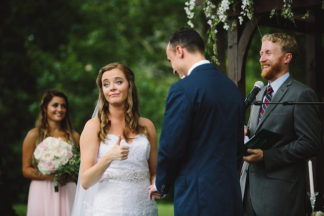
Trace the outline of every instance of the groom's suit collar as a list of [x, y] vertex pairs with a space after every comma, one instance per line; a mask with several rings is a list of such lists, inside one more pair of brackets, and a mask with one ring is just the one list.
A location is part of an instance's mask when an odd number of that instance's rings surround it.
[[197, 62], [191, 66], [191, 67], [188, 71], [187, 76], [189, 76], [192, 72], [193, 71], [198, 67], [205, 64], [209, 64], [211, 62], [207, 60], [202, 60], [198, 62]]

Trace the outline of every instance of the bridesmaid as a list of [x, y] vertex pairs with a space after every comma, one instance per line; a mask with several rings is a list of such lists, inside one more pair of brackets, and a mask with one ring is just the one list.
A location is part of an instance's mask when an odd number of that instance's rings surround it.
[[76, 187], [74, 179], [64, 182], [60, 181], [59, 191], [55, 193], [54, 188], [53, 175], [48, 175], [38, 174], [37, 171], [32, 162], [33, 153], [38, 144], [48, 137], [60, 138], [72, 145], [79, 145], [79, 134], [71, 128], [71, 124], [69, 114], [69, 108], [67, 96], [62, 92], [58, 90], [49, 90], [44, 93], [41, 101], [40, 108], [41, 110], [35, 127], [28, 132], [24, 140], [22, 150], [22, 172], [24, 177], [32, 180], [30, 185], [28, 199], [27, 216], [69, 216], [71, 213]]

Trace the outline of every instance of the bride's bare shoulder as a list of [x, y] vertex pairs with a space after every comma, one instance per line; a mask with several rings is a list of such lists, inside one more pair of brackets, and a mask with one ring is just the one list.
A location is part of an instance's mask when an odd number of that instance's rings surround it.
[[139, 122], [140, 125], [145, 127], [147, 130], [149, 136], [151, 137], [155, 137], [156, 135], [156, 130], [152, 121], [146, 118], [140, 117]]
[[140, 125], [145, 127], [149, 129], [155, 129], [154, 126], [153, 122], [150, 120], [146, 118], [142, 117], [139, 118], [139, 123]]
[[91, 140], [97, 140], [98, 138], [98, 133], [100, 130], [100, 123], [98, 119], [97, 118], [93, 118], [87, 121], [81, 134], [80, 141], [80, 145], [81, 147], [83, 143], [88, 143], [90, 139]]
[[94, 117], [96, 118], [92, 118], [87, 121], [85, 125], [84, 130], [98, 130], [100, 126], [100, 123], [98, 117]]

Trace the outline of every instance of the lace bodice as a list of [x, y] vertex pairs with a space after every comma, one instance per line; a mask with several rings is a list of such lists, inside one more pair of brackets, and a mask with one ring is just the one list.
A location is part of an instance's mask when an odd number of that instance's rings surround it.
[[[131, 143], [127, 143], [122, 139], [120, 145], [125, 145], [129, 146], [129, 150], [128, 159], [121, 161], [113, 161], [104, 173], [96, 185], [97, 191], [93, 201], [92, 207], [88, 209], [88, 215], [99, 216], [157, 216], [157, 208], [156, 203], [148, 199], [148, 188], [150, 184], [150, 175], [148, 163], [150, 152], [150, 144], [146, 136], [142, 134], [139, 134], [133, 139]], [[97, 160], [98, 160], [108, 152], [114, 146], [118, 139], [118, 136], [109, 134], [104, 142], [100, 142], [99, 152]]]
[[[119, 161], [117, 160], [112, 162], [105, 172], [100, 180], [101, 181], [112, 179], [124, 181], [129, 181], [134, 182], [142, 181], [150, 177], [149, 173], [148, 162], [150, 151], [150, 144], [148, 140], [145, 135], [141, 134], [135, 136], [135, 137], [129, 145], [123, 138], [121, 141], [120, 145], [124, 145], [129, 146], [129, 152], [127, 160]], [[114, 146], [118, 139], [119, 138], [115, 135], [108, 134], [107, 138], [104, 142], [100, 144], [98, 159], [99, 160]]]

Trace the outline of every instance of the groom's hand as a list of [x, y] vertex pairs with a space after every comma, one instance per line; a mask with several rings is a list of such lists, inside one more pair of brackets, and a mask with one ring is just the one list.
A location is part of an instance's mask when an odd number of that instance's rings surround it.
[[157, 190], [155, 186], [156, 185], [150, 185], [149, 188], [149, 200], [151, 200], [155, 201], [159, 199], [163, 198], [159, 192]]

